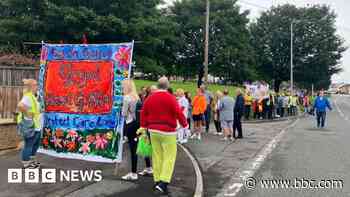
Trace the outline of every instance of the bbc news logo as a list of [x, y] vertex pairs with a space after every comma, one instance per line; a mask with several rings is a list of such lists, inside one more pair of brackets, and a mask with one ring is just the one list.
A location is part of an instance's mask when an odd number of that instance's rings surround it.
[[67, 170], [45, 169], [8, 169], [8, 183], [45, 183], [68, 182], [98, 182], [102, 180], [102, 170]]

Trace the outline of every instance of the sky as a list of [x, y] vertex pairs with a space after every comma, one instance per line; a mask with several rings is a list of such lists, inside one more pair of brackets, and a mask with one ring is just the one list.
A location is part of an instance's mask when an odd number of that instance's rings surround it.
[[[250, 19], [254, 20], [259, 17], [260, 13], [268, 9], [272, 6], [282, 5], [286, 3], [293, 4], [299, 7], [311, 6], [315, 4], [325, 4], [330, 6], [335, 12], [338, 15], [336, 23], [337, 29], [339, 35], [344, 38], [345, 42], [345, 46], [349, 46], [349, 49], [343, 53], [343, 57], [341, 61], [341, 65], [344, 71], [339, 74], [337, 74], [332, 77], [332, 81], [335, 83], [343, 82], [350, 83], [350, 0], [238, 0], [238, 4], [240, 5], [243, 10], [250, 10]], [[171, 4], [174, 0], [164, 0], [167, 4]]]

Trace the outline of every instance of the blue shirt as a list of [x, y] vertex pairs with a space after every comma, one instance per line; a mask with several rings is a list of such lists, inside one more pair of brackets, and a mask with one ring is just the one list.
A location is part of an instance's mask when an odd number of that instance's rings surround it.
[[314, 104], [314, 108], [315, 108], [317, 112], [325, 112], [327, 107], [329, 109], [332, 110], [332, 107], [331, 107], [329, 102], [327, 98], [325, 97], [318, 96], [315, 101]]

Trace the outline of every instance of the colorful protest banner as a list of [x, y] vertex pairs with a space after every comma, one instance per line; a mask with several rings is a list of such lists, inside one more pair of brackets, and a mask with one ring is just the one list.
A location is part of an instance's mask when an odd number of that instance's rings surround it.
[[252, 96], [254, 99], [258, 99], [268, 97], [269, 90], [269, 86], [268, 84], [264, 82], [256, 81], [257, 82], [250, 83], [246, 83], [244, 84], [246, 91], [246, 92], [250, 92]]
[[124, 79], [129, 77], [131, 67], [133, 46], [133, 43], [111, 44], [43, 44], [41, 53], [39, 83], [39, 99], [43, 111], [44, 127], [41, 145], [39, 152], [58, 157], [86, 160], [100, 162], [121, 162], [122, 158], [122, 139], [123, 119], [121, 115], [122, 100], [123, 100], [121, 83]]

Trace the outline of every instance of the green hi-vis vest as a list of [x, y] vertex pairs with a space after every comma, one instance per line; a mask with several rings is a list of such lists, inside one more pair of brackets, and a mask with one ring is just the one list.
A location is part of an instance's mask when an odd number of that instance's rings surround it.
[[[31, 109], [30, 107], [29, 112], [33, 113], [33, 117], [34, 127], [36, 129], [40, 129], [40, 112], [38, 102], [33, 93], [29, 92], [27, 93], [25, 93], [24, 96], [26, 96], [30, 98], [31, 105]], [[23, 114], [21, 111], [17, 117], [17, 123], [20, 123], [23, 119]]]

